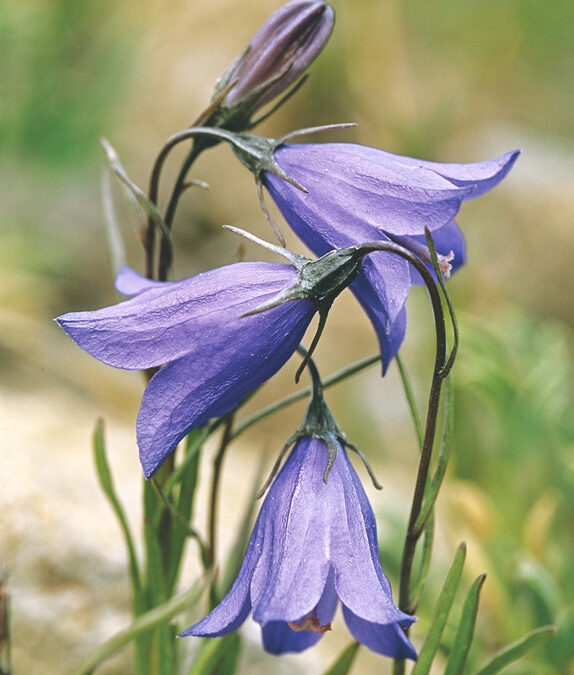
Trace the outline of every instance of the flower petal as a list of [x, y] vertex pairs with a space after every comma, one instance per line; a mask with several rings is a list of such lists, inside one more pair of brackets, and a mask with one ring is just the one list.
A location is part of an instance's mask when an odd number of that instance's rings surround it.
[[272, 621], [265, 624], [262, 628], [262, 634], [264, 649], [269, 653], [277, 655], [290, 652], [295, 653], [301, 652], [316, 644], [322, 637], [321, 633], [303, 630], [297, 632], [291, 629], [287, 622], [279, 621]]
[[[300, 652], [312, 646], [318, 642], [324, 633], [305, 630], [294, 631], [285, 621], [272, 621], [262, 626], [262, 632], [264, 647], [269, 653], [278, 654], [289, 652]], [[335, 613], [338, 601], [334, 585], [334, 576], [331, 568], [323, 594], [314, 612], [321, 626], [326, 626], [331, 623]]]
[[[326, 445], [321, 446], [318, 453], [311, 445], [317, 442], [310, 439], [304, 439], [297, 444], [270, 489], [261, 512], [261, 518], [265, 520], [265, 542], [272, 542], [270, 557], [262, 556], [254, 573], [252, 587], [253, 618], [263, 625], [273, 621], [297, 621], [315, 608], [323, 595], [330, 569], [328, 557], [328, 545], [330, 512], [329, 508], [336, 495], [323, 484], [322, 476], [327, 460]], [[316, 465], [320, 467], [319, 472], [314, 469]]]
[[149, 279], [136, 272], [128, 266], [122, 266], [119, 271], [115, 281], [115, 287], [118, 292], [128, 296], [135, 296], [146, 291], [151, 289], [165, 286], [165, 282], [161, 282]]
[[[391, 253], [376, 252], [365, 258], [361, 271], [350, 287], [372, 321], [378, 337], [382, 356], [384, 373], [404, 338], [405, 324], [404, 304], [407, 298], [411, 282], [410, 265], [403, 259]], [[316, 255], [321, 256], [333, 248], [344, 248], [370, 241], [389, 241], [388, 237], [378, 229], [364, 222], [355, 223], [355, 230], [348, 228], [346, 223], [336, 221], [329, 221], [329, 231], [325, 236], [325, 228], [320, 220], [315, 222], [306, 220], [299, 201], [283, 200], [282, 191], [276, 189], [280, 180], [268, 175], [266, 182], [269, 192], [279, 206], [286, 220], [294, 231]]]
[[[405, 658], [416, 660], [417, 656], [416, 651], [398, 622], [383, 625], [367, 621], [353, 614], [347, 607], [343, 605], [343, 613], [348, 627], [353, 637], [373, 651], [394, 658]], [[404, 626], [412, 623], [412, 619], [408, 622], [402, 622]]]
[[[454, 256], [450, 262], [451, 268], [450, 273], [451, 275], [467, 262], [466, 246], [466, 242], [463, 234], [455, 221], [451, 222], [432, 232], [432, 238], [439, 255], [447, 256], [452, 250]], [[424, 285], [422, 278], [415, 268], [410, 266], [411, 284]], [[426, 247], [426, 237], [423, 235], [417, 235], [410, 238]], [[432, 263], [427, 263], [426, 266], [436, 280]]]
[[141, 369], [161, 365], [203, 348], [206, 343], [228, 333], [231, 325], [236, 325], [240, 314], [256, 307], [296, 282], [298, 272], [289, 265], [265, 263], [238, 263], [208, 271], [178, 282], [148, 282], [129, 270], [125, 270], [118, 276], [118, 286], [124, 293], [140, 293], [131, 299], [96, 311], [72, 313], [61, 316], [57, 320], [67, 334], [92, 356], [112, 366], [129, 369]]
[[232, 587], [223, 599], [205, 618], [189, 627], [178, 636], [182, 637], [191, 636], [218, 637], [236, 630], [246, 619], [251, 609], [251, 603], [249, 591], [254, 568], [261, 553], [262, 539], [261, 519], [258, 519], [248, 545], [246, 553], [237, 577]]
[[[330, 558], [336, 571], [335, 584], [340, 601], [356, 614], [367, 621], [383, 624], [414, 620], [395, 606], [392, 600], [390, 585], [382, 570], [378, 551], [375, 518], [363, 488], [345, 452], [341, 449], [338, 470], [341, 483], [345, 486], [344, 495], [338, 514], [332, 516], [331, 525], [331, 549]], [[336, 461], [329, 477], [329, 482], [337, 464]]]
[[270, 16], [252, 38], [243, 56], [239, 58], [223, 76], [223, 81], [228, 84], [237, 78], [237, 83], [224, 98], [223, 105], [228, 108], [239, 105], [267, 84], [256, 99], [258, 108], [270, 101], [283, 91], [301, 75], [318, 55], [323, 48], [331, 33], [334, 22], [334, 11], [327, 3], [309, 0], [293, 0], [282, 6]]
[[396, 354], [404, 338], [406, 330], [406, 312], [404, 305], [394, 319], [390, 318], [386, 308], [376, 291], [376, 284], [369, 283], [370, 279], [361, 272], [351, 286], [352, 290], [372, 322], [378, 338], [381, 354], [383, 375], [387, 372], [388, 366]]
[[472, 199], [480, 196], [500, 183], [511, 169], [521, 152], [517, 150], [505, 154], [495, 159], [472, 163], [446, 163], [426, 161], [408, 157], [386, 154], [409, 166], [424, 168], [435, 172], [455, 185], [462, 187], [473, 187], [470, 191], [464, 193], [463, 199]]
[[282, 212], [287, 203], [305, 220], [326, 239], [330, 240], [333, 230], [344, 229], [357, 241], [357, 237], [363, 238], [361, 229], [366, 225], [396, 235], [423, 234], [425, 226], [432, 230], [454, 219], [466, 194], [472, 191], [473, 187], [458, 187], [431, 169], [403, 162], [401, 157], [365, 146], [339, 143], [311, 144], [282, 145], [275, 152], [275, 158], [280, 167], [309, 191], [304, 193], [276, 176], [265, 173], [265, 183]]
[[314, 304], [305, 300], [293, 300], [259, 314], [241, 318], [227, 311], [225, 321], [218, 317], [219, 324], [208, 330], [205, 325], [202, 339], [188, 345], [188, 354], [162, 368], [151, 380], [144, 393], [137, 423], [137, 435], [141, 461], [146, 478], [152, 475], [187, 432], [210, 419], [228, 413], [247, 395], [269, 378], [290, 358], [300, 342], [315, 312]]

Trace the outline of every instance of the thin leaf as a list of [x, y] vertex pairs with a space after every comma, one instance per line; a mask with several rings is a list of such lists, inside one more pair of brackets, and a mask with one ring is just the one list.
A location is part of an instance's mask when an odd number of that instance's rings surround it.
[[424, 529], [422, 555], [417, 575], [411, 584], [411, 596], [415, 598], [414, 605], [418, 607], [424, 588], [424, 584], [430, 566], [434, 537], [434, 513], [431, 513]]
[[[231, 440], [236, 438], [248, 428], [260, 420], [283, 408], [308, 397], [311, 391], [311, 387], [305, 387], [266, 407], [245, 418], [241, 423], [236, 425], [232, 435]], [[342, 381], [379, 361], [381, 357], [379, 353], [356, 362], [344, 368], [323, 380], [323, 390]]]
[[100, 646], [85, 663], [81, 666], [75, 675], [88, 675], [107, 658], [134, 639], [162, 624], [167, 622], [188, 607], [196, 605], [209, 582], [208, 577], [199, 580], [187, 591], [172, 598], [168, 601], [138, 617], [131, 625], [119, 632]]
[[475, 675], [494, 675], [502, 670], [508, 665], [516, 661], [524, 655], [530, 650], [550, 638], [555, 632], [555, 626], [542, 626], [528, 633], [518, 640], [497, 652], [490, 660], [475, 673]]
[[197, 540], [202, 558], [204, 557], [204, 545], [202, 539], [190, 525], [192, 520], [194, 500], [198, 477], [201, 442], [203, 435], [200, 430], [195, 430], [188, 434], [185, 445], [185, 457], [191, 456], [190, 462], [186, 462], [186, 470], [182, 475], [176, 507], [179, 518], [175, 524], [181, 523], [181, 527], [175, 527], [171, 537], [170, 568], [168, 576], [168, 584], [172, 590], [175, 586], [179, 572], [183, 553], [188, 536], [192, 536]]
[[420, 448], [422, 448], [424, 436], [424, 430], [420, 415], [417, 407], [411, 382], [404, 364], [399, 354], [396, 354], [395, 359], [398, 367], [401, 380], [408, 406], [410, 411], [418, 442]]
[[241, 644], [240, 637], [236, 631], [224, 637], [215, 639], [209, 639], [205, 646], [202, 650], [189, 671], [189, 675], [232, 675], [237, 668]]
[[480, 592], [483, 584], [486, 578], [486, 574], [481, 574], [474, 581], [468, 593], [462, 612], [461, 620], [445, 671], [444, 675], [462, 675], [471, 645], [475, 626], [478, 609]]
[[351, 668], [357, 653], [360, 646], [359, 642], [353, 642], [342, 652], [334, 663], [325, 671], [324, 675], [347, 675]]
[[120, 270], [126, 263], [126, 258], [119, 226], [116, 216], [109, 171], [105, 170], [102, 174], [102, 196], [107, 246], [110, 259], [113, 276], [115, 278]]
[[451, 299], [438, 261], [437, 251], [433, 240], [430, 231], [425, 228], [425, 233], [427, 244], [431, 257], [431, 261], [439, 284], [446, 302], [450, 317], [453, 331], [453, 346], [450, 354], [441, 372], [441, 377], [446, 377], [452, 368], [458, 351], [459, 341], [459, 335], [458, 324]]
[[411, 675], [426, 675], [430, 670], [431, 665], [439, 646], [442, 634], [452, 607], [461, 577], [466, 555], [466, 545], [463, 541], [458, 548], [448, 573], [434, 611], [430, 628]]
[[109, 501], [120, 525], [125, 541], [128, 554], [130, 572], [135, 598], [141, 593], [141, 578], [140, 571], [133, 539], [126, 516], [115, 490], [109, 465], [107, 459], [103, 420], [98, 420], [93, 435], [93, 446], [94, 456], [98, 478], [102, 489]]
[[157, 207], [137, 185], [130, 180], [122, 165], [116, 152], [109, 142], [105, 139], [101, 139], [101, 143], [108, 158], [111, 168], [114, 173], [125, 187], [129, 195], [131, 195], [161, 231], [164, 237], [171, 239], [170, 230], [166, 225]]
[[441, 442], [436, 470], [431, 480], [427, 485], [424, 496], [424, 500], [421, 510], [413, 528], [414, 532], [421, 532], [434, 507], [447, 468], [454, 430], [454, 416], [453, 412], [454, 404], [454, 390], [448, 377], [445, 382], [445, 415], [444, 430]]

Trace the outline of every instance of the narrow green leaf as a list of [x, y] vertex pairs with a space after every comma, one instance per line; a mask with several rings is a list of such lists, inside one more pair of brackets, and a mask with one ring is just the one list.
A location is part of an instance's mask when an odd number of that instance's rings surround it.
[[135, 200], [161, 231], [163, 235], [169, 239], [171, 236], [169, 229], [166, 225], [156, 205], [151, 202], [143, 191], [134, 183], [129, 178], [122, 165], [116, 152], [109, 142], [105, 139], [101, 139], [102, 146], [107, 156], [112, 170], [127, 190], [127, 194]]
[[117, 218], [112, 193], [112, 189], [110, 177], [110, 172], [106, 170], [102, 176], [102, 196], [107, 247], [114, 279], [123, 265], [126, 265], [126, 257], [123, 245], [120, 227]]
[[414, 532], [420, 532], [424, 527], [427, 520], [432, 512], [445, 475], [448, 463], [454, 430], [454, 389], [448, 377], [445, 382], [445, 389], [444, 428], [435, 472], [431, 480], [426, 486], [423, 505], [413, 528]]
[[360, 646], [359, 642], [353, 642], [343, 651], [332, 665], [325, 671], [324, 675], [347, 675], [351, 668], [357, 653]]
[[100, 646], [85, 663], [81, 666], [76, 675], [88, 675], [107, 658], [134, 639], [148, 631], [168, 621], [188, 607], [196, 605], [209, 582], [209, 578], [203, 578], [195, 583], [189, 590], [172, 598], [161, 605], [141, 615], [128, 627], [119, 632]]
[[424, 583], [429, 570], [434, 539], [434, 530], [435, 526], [434, 517], [434, 513], [431, 513], [424, 529], [422, 554], [417, 574], [411, 583], [411, 597], [415, 598], [414, 605], [418, 605], [424, 589]]
[[452, 607], [461, 577], [466, 555], [466, 545], [463, 541], [459, 546], [447, 575], [446, 579], [434, 610], [431, 626], [414, 667], [411, 675], [426, 675], [430, 670], [434, 658], [439, 646], [442, 634]]
[[425, 229], [425, 234], [429, 251], [431, 256], [431, 260], [435, 274], [443, 294], [448, 309], [453, 331], [453, 346], [450, 354], [440, 374], [442, 377], [446, 377], [452, 368], [458, 351], [459, 341], [459, 335], [458, 324], [454, 309], [438, 260], [437, 250], [429, 230]]
[[134, 592], [134, 602], [137, 604], [141, 589], [141, 577], [134, 542], [124, 510], [116, 493], [109, 465], [107, 459], [104, 426], [104, 422], [100, 418], [96, 425], [93, 436], [93, 449], [97, 473], [101, 487], [118, 519], [125, 541], [128, 555], [130, 575]]
[[532, 649], [548, 639], [555, 633], [555, 626], [542, 626], [528, 633], [518, 640], [497, 652], [490, 660], [475, 673], [475, 675], [494, 675], [498, 673], [508, 665], [516, 661]]
[[162, 550], [160, 544], [160, 534], [159, 529], [161, 518], [166, 511], [164, 503], [151, 481], [144, 480], [143, 485], [144, 519], [144, 537], [146, 561], [146, 588], [148, 596], [148, 607], [154, 607], [159, 605], [167, 598], [164, 575]]
[[468, 592], [462, 612], [461, 620], [445, 671], [445, 675], [462, 675], [471, 645], [475, 626], [478, 609], [480, 592], [483, 584], [486, 578], [486, 574], [482, 574], [476, 578]]
[[208, 426], [193, 430], [193, 445], [191, 445], [188, 452], [187, 446], [183, 459], [174, 469], [167, 479], [163, 487], [165, 494], [170, 496], [172, 491], [184, 480], [184, 474], [188, 471], [189, 465], [196, 462], [195, 454], [203, 446], [206, 441], [221, 425], [223, 417], [219, 419]]
[[193, 506], [198, 477], [200, 454], [200, 450], [205, 439], [205, 432], [201, 429], [196, 429], [189, 433], [185, 441], [184, 458], [185, 470], [180, 474], [181, 478], [174, 508], [177, 516], [174, 520], [174, 525], [170, 542], [169, 567], [167, 578], [169, 592], [173, 592], [179, 573], [183, 554], [188, 537], [195, 538], [200, 548], [200, 553], [203, 561], [205, 554], [204, 550], [205, 546], [200, 536], [190, 524], [192, 520]]
[[209, 639], [205, 647], [201, 651], [190, 670], [188, 675], [233, 675], [237, 667], [241, 645], [241, 641], [238, 633], [234, 632], [221, 638]]
[[420, 449], [422, 448], [424, 436], [424, 430], [420, 415], [417, 407], [411, 382], [408, 373], [400, 355], [396, 353], [395, 360], [398, 367], [404, 392], [411, 416]]

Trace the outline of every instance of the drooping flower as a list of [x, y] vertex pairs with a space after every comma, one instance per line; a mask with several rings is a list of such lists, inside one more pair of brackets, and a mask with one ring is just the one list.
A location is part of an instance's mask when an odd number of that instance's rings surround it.
[[297, 283], [297, 270], [290, 265], [265, 263], [240, 263], [208, 271], [178, 282], [154, 282], [141, 277], [127, 267], [121, 271], [116, 282], [119, 291], [134, 298], [96, 311], [65, 314], [58, 319], [64, 331], [92, 356], [114, 367], [130, 369], [147, 369], [167, 364], [152, 377], [145, 391], [138, 417], [137, 434], [141, 461], [146, 477], [151, 476], [188, 431], [212, 418], [229, 412], [248, 394], [270, 377], [287, 361], [298, 345], [316, 310], [312, 302], [303, 299], [291, 301], [254, 316], [239, 317]]
[[[321, 0], [292, 0], [282, 6], [268, 18], [255, 34], [246, 49], [221, 77], [217, 84], [214, 98], [224, 95], [216, 109], [216, 120], [210, 120], [207, 124], [234, 129], [250, 127], [249, 119], [254, 112], [279, 95], [301, 76], [323, 49], [333, 29], [335, 18], [334, 10], [329, 4]], [[222, 125], [219, 118], [226, 120]]]
[[416, 653], [403, 629], [413, 623], [414, 618], [400, 611], [393, 602], [390, 585], [382, 570], [379, 555], [374, 514], [359, 479], [339, 441], [326, 481], [325, 470], [332, 449], [324, 439], [307, 436], [300, 439], [271, 486], [262, 506], [239, 573], [230, 591], [215, 609], [203, 619], [183, 632], [182, 636], [222, 636], [237, 629], [251, 612], [254, 620], [261, 625], [264, 648], [271, 653], [300, 652], [315, 644], [331, 626], [339, 600], [348, 627], [354, 638], [375, 652], [393, 657], [416, 659]]
[[[466, 255], [464, 238], [454, 219], [463, 201], [478, 197], [494, 187], [507, 175], [519, 154], [513, 151], [493, 160], [467, 164], [437, 163], [410, 158], [355, 144], [327, 143], [323, 144], [278, 144], [273, 154], [273, 161], [283, 172], [306, 189], [302, 191], [276, 174], [272, 164], [260, 171], [260, 177], [291, 228], [316, 255], [322, 255], [333, 248], [346, 247], [377, 240], [391, 240], [411, 250], [428, 263], [430, 258], [425, 238], [425, 227], [430, 230], [438, 251], [440, 264], [446, 276], [464, 264]], [[388, 252], [369, 256], [351, 288], [374, 324], [379, 340], [385, 371], [404, 338], [406, 325], [405, 304], [411, 283], [419, 283], [420, 277], [405, 261]]]
[[176, 282], [149, 281], [126, 267], [118, 275], [116, 286], [121, 293], [134, 297], [119, 304], [94, 311], [65, 314], [57, 319], [64, 331], [88, 353], [108, 365], [128, 369], [145, 369], [163, 366], [151, 379], [144, 393], [137, 423], [137, 435], [141, 461], [146, 477], [150, 477], [190, 430], [231, 411], [249, 394], [278, 371], [295, 351], [315, 313], [319, 313], [321, 330], [333, 300], [355, 277], [362, 262], [362, 255], [354, 251], [335, 251], [318, 260], [311, 260], [269, 245], [291, 261], [292, 265], [265, 263], [239, 263], [216, 269]]

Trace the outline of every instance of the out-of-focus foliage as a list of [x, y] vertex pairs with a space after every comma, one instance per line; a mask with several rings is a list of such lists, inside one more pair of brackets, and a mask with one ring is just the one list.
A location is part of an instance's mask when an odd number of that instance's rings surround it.
[[[480, 632], [482, 647], [487, 653], [521, 636], [533, 627], [557, 623], [557, 634], [534, 654], [530, 672], [566, 673], [574, 666], [574, 616], [572, 608], [574, 589], [571, 572], [571, 561], [574, 554], [574, 517], [572, 511], [574, 495], [574, 419], [571, 412], [574, 395], [570, 334], [557, 322], [534, 320], [517, 307], [503, 307], [488, 323], [483, 319], [464, 317], [462, 335], [462, 347], [456, 376], [457, 390], [454, 467], [446, 504], [458, 510], [458, 516], [452, 519], [453, 529], [468, 528], [471, 538], [470, 551], [474, 547], [491, 577], [485, 587], [484, 615]], [[474, 655], [475, 662], [481, 660], [477, 649]]]
[[0, 151], [15, 153], [24, 161], [43, 162], [50, 171], [60, 165], [71, 166], [93, 161], [98, 150], [94, 140], [105, 131], [123, 96], [131, 53], [129, 31], [121, 31], [113, 2], [90, 0], [51, 0], [44, 2], [29, 0], [22, 2], [7, 0], [0, 9], [0, 53], [2, 57], [2, 95], [3, 109], [0, 131]]

